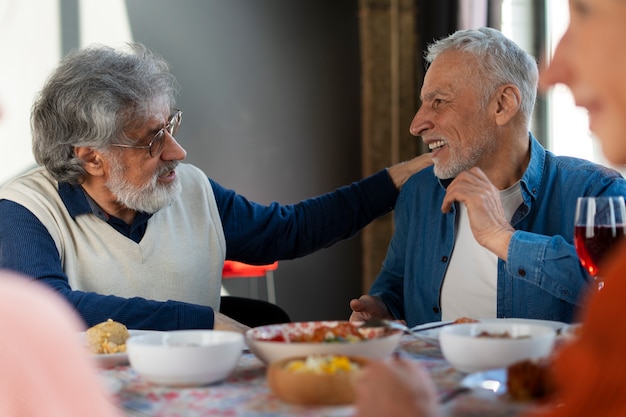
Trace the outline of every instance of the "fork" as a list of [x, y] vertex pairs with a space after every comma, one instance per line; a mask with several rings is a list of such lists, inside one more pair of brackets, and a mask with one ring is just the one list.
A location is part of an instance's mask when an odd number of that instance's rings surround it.
[[393, 321], [391, 320], [375, 318], [376, 319], [372, 319], [364, 321], [359, 327], [364, 328], [371, 328], [384, 327], [401, 330], [408, 334], [413, 334], [412, 330], [407, 326], [399, 322]]
[[454, 323], [454, 321], [448, 321], [428, 326], [419, 325], [412, 328], [410, 328], [402, 323], [390, 320], [384, 319], [375, 318], [363, 322], [360, 327], [366, 328], [377, 327], [385, 327], [402, 330], [404, 332], [409, 334], [413, 334], [418, 333], [424, 331], [442, 327], [450, 325]]

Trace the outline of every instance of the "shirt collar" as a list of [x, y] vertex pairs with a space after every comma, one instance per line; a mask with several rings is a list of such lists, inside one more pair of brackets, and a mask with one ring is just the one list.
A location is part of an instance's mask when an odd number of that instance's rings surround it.
[[521, 184], [524, 190], [533, 200], [537, 199], [543, 175], [546, 156], [544, 147], [540, 144], [534, 136], [529, 131], [530, 151], [530, 158], [528, 166], [524, 174], [521, 179]]
[[[76, 184], [62, 183], [58, 183], [58, 192], [70, 215], [74, 219], [78, 216], [84, 214], [94, 213], [93, 209], [88, 200], [88, 197], [80, 185]], [[98, 217], [102, 217], [96, 213], [95, 213]]]
[[[79, 184], [59, 183], [58, 186], [59, 194], [68, 211], [68, 212], [73, 219], [80, 215], [87, 214], [93, 214], [104, 221], [108, 221], [114, 217], [105, 212], [84, 190]], [[150, 218], [153, 214], [143, 213], [139, 213], [133, 223], [145, 221]]]
[[59, 183], [58, 189], [60, 196], [72, 218], [76, 219], [77, 216], [91, 214], [106, 222], [123, 235], [138, 243], [141, 241], [147, 229], [148, 220], [153, 216], [151, 214], [140, 212], [136, 215], [132, 223], [129, 225], [122, 220], [114, 216], [107, 214], [84, 190], [80, 185], [74, 185], [66, 183]]

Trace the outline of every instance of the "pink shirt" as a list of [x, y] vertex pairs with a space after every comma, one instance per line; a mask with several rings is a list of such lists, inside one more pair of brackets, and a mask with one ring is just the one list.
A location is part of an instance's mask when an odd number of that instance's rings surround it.
[[85, 417], [118, 417], [122, 414], [117, 410], [98, 376], [96, 367], [77, 335], [83, 329], [80, 321], [68, 304], [51, 290], [41, 284], [5, 271], [0, 271], [0, 334], [2, 341], [0, 357], [0, 417]]

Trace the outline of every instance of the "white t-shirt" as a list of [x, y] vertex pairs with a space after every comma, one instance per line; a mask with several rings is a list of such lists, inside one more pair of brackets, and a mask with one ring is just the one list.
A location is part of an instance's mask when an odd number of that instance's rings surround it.
[[[471, 230], [467, 210], [464, 204], [458, 204], [455, 245], [443, 283], [441, 293], [442, 320], [454, 320], [461, 317], [484, 318], [497, 318], [497, 256], [479, 244], [475, 239]], [[510, 221], [516, 209], [523, 203], [519, 181], [512, 186], [500, 192], [500, 197], [506, 216]]]

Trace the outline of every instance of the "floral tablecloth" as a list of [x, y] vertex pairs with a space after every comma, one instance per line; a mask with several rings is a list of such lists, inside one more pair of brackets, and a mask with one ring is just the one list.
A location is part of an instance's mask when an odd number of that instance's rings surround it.
[[[118, 382], [113, 398], [129, 417], [149, 416], [156, 417], [207, 417], [211, 416], [228, 417], [347, 417], [355, 414], [352, 406], [316, 407], [307, 407], [288, 404], [281, 401], [271, 393], [265, 378], [266, 366], [253, 355], [249, 353], [244, 353], [233, 373], [223, 382], [209, 386], [189, 388], [179, 388], [159, 386], [143, 380], [128, 366], [121, 366], [101, 371], [103, 378]], [[464, 416], [501, 417], [517, 415], [531, 406], [523, 403], [515, 403], [486, 390], [475, 390], [455, 397], [444, 405], [444, 415], [449, 416]], [[430, 345], [407, 335], [402, 341], [398, 349], [402, 354], [420, 362], [429, 370], [441, 395], [448, 393], [459, 387], [461, 381], [465, 375], [456, 371], [444, 360], [438, 347]]]

